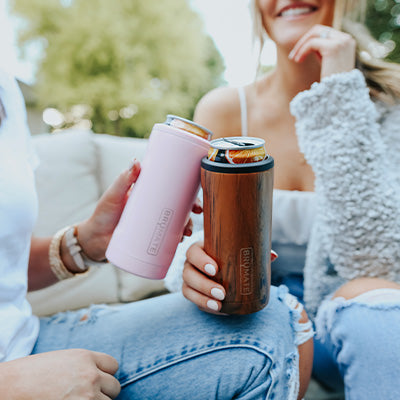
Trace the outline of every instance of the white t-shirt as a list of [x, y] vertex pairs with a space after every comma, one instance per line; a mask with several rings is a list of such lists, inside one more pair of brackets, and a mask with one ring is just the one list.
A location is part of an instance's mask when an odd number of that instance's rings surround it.
[[32, 148], [31, 138], [26, 119], [26, 112], [23, 97], [15, 80], [0, 70], [0, 98], [4, 105], [6, 116], [0, 126], [0, 327], [0, 362], [22, 357], [30, 354], [35, 343], [39, 332], [39, 321], [32, 313], [30, 305], [26, 299], [27, 283], [27, 272], [30, 248], [30, 241], [32, 232], [37, 216], [38, 208], [33, 169], [37, 166], [38, 160]]

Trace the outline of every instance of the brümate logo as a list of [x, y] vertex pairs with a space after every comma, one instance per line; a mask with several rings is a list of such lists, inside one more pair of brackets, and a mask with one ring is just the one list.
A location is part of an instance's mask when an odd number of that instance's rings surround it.
[[151, 255], [157, 255], [161, 246], [161, 244], [164, 238], [165, 234], [174, 212], [172, 209], [164, 208], [161, 213], [157, 224], [156, 225], [150, 244], [146, 252]]
[[253, 265], [253, 247], [243, 248], [240, 251], [240, 289], [242, 295], [249, 295], [253, 293], [253, 277], [252, 273]]

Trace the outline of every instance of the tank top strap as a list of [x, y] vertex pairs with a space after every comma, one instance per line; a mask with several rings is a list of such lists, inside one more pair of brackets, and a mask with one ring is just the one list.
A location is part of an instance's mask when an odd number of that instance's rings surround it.
[[238, 92], [240, 105], [241, 117], [241, 135], [244, 136], [248, 136], [247, 109], [247, 105], [245, 89], [242, 85], [241, 87], [238, 88]]

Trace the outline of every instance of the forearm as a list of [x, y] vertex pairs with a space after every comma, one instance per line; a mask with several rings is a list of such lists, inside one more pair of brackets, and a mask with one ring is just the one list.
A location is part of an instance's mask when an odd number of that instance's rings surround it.
[[300, 147], [313, 168], [316, 178], [316, 191], [319, 203], [318, 223], [324, 226], [329, 261], [335, 266], [335, 270], [342, 276], [350, 279], [360, 275], [373, 275], [381, 271], [390, 272], [399, 255], [400, 216], [399, 209], [400, 201], [392, 166], [388, 161], [387, 154], [376, 119], [376, 111], [361, 75], [354, 72], [341, 79], [334, 78], [299, 96], [292, 105], [292, 111], [298, 119], [297, 126]]
[[4, 362], [0, 363], [0, 392], [2, 398], [12, 400], [23, 399], [18, 392], [19, 388], [14, 383], [18, 381], [18, 371], [15, 367], [15, 362], [11, 361], [7, 361], [9, 362]]

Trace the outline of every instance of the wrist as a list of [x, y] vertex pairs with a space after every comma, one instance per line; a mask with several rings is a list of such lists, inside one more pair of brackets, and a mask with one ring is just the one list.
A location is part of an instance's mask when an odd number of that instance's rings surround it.
[[101, 245], [101, 240], [97, 239], [99, 235], [92, 234], [90, 230], [90, 224], [85, 221], [78, 225], [68, 226], [58, 231], [53, 237], [50, 243], [49, 250], [49, 263], [52, 270], [56, 277], [61, 280], [73, 277], [77, 274], [86, 272], [93, 265], [103, 264], [106, 260], [104, 256], [106, 247]]
[[67, 264], [67, 269], [73, 273], [79, 273], [86, 272], [90, 267], [90, 266], [105, 262], [103, 247], [96, 245], [96, 239], [97, 235], [93, 235], [87, 232], [84, 228], [89, 226], [85, 223], [69, 227], [64, 234], [60, 249], [60, 253]]
[[62, 243], [64, 238], [65, 233], [70, 227], [68, 226], [56, 232], [52, 238], [49, 245], [48, 254], [49, 264], [52, 271], [57, 278], [61, 280], [73, 277], [74, 273], [69, 270], [64, 263], [64, 259], [67, 264], [71, 262], [68, 258], [64, 250], [65, 248]]
[[103, 246], [99, 238], [99, 234], [95, 234], [91, 226], [90, 219], [76, 225], [76, 236], [78, 243], [82, 250], [82, 253], [88, 258], [96, 262], [102, 262], [106, 260], [105, 255], [105, 246]]
[[80, 253], [82, 250], [76, 238], [76, 226], [67, 226], [56, 233], [51, 240], [48, 255], [50, 268], [59, 281], [73, 277], [77, 274], [87, 272], [91, 264], [86, 263], [87, 258], [84, 259]]

